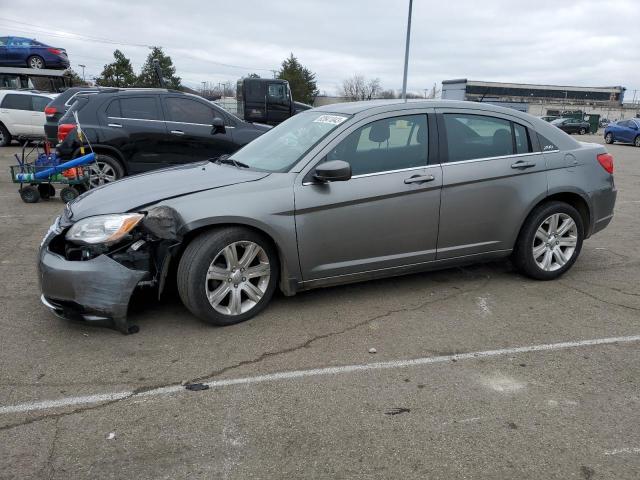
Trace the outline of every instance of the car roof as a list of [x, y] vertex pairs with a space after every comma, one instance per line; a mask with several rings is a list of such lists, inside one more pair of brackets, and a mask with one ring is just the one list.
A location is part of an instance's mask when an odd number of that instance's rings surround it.
[[0, 95], [12, 94], [25, 95], [38, 95], [47, 97], [51, 98], [55, 98], [58, 94], [53, 94], [49, 92], [43, 92], [31, 90], [0, 90]]

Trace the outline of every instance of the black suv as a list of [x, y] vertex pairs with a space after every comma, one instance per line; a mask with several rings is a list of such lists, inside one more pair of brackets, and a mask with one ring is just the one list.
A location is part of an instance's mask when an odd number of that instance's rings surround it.
[[269, 126], [245, 122], [199, 96], [163, 89], [113, 89], [90, 94], [77, 94], [74, 102], [59, 122], [57, 134], [57, 152], [64, 161], [78, 156], [81, 143], [78, 137], [74, 114], [75, 111], [85, 138], [84, 144], [90, 143], [97, 156], [92, 183], [96, 186], [118, 179], [126, 175], [213, 158], [232, 153], [270, 129]]

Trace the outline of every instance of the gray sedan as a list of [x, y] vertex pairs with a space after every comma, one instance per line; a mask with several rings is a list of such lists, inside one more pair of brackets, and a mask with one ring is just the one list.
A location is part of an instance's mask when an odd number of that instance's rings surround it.
[[129, 299], [136, 288], [155, 288], [160, 296], [167, 281], [175, 279], [181, 299], [192, 313], [213, 325], [229, 325], [249, 319], [266, 307], [277, 287], [286, 295], [313, 288], [510, 257], [521, 273], [539, 280], [553, 280], [567, 271], [577, 259], [584, 239], [605, 228], [611, 222], [616, 195], [612, 158], [602, 145], [580, 143], [548, 123], [517, 111], [479, 103], [439, 101], [375, 101], [326, 106], [298, 114], [229, 157], [133, 176], [88, 192], [66, 206], [43, 240], [39, 261], [43, 303], [59, 316], [114, 326], [127, 334], [138, 330], [126, 318]]

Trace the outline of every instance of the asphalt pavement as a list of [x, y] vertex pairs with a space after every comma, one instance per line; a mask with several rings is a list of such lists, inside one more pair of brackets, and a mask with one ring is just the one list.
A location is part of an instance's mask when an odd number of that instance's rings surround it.
[[[612, 225], [585, 242], [580, 258], [571, 271], [555, 282], [537, 282], [520, 276], [504, 261], [306, 292], [290, 298], [278, 295], [264, 312], [249, 322], [225, 328], [211, 328], [192, 316], [174, 295], [158, 303], [145, 296], [137, 298], [131, 315], [141, 333], [125, 336], [115, 331], [69, 323], [55, 318], [40, 304], [35, 259], [40, 240], [63, 205], [59, 199], [24, 205], [6, 172], [18, 147], [0, 148], [0, 333], [0, 479], [144, 478], [399, 478], [638, 479], [640, 467], [640, 148], [613, 144], [618, 200]], [[189, 392], [182, 384], [203, 383], [208, 389]], [[586, 136], [579, 140], [602, 142], [599, 136]]]

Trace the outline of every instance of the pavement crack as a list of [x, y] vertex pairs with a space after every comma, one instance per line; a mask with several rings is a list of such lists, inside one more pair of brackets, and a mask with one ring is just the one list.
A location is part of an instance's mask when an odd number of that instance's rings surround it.
[[581, 289], [573, 285], [571, 285], [561, 281], [556, 281], [561, 285], [568, 289], [573, 290], [589, 297], [597, 301], [608, 305], [615, 306], [635, 311], [640, 311], [640, 307], [636, 307], [617, 302], [605, 300], [594, 295], [587, 291]]
[[43, 477], [44, 479], [44, 474], [48, 473], [47, 478], [50, 480], [54, 477], [55, 473], [55, 467], [53, 463], [55, 458], [55, 451], [58, 439], [59, 431], [59, 418], [56, 418], [54, 425], [54, 434], [49, 451], [45, 464], [43, 468]]

